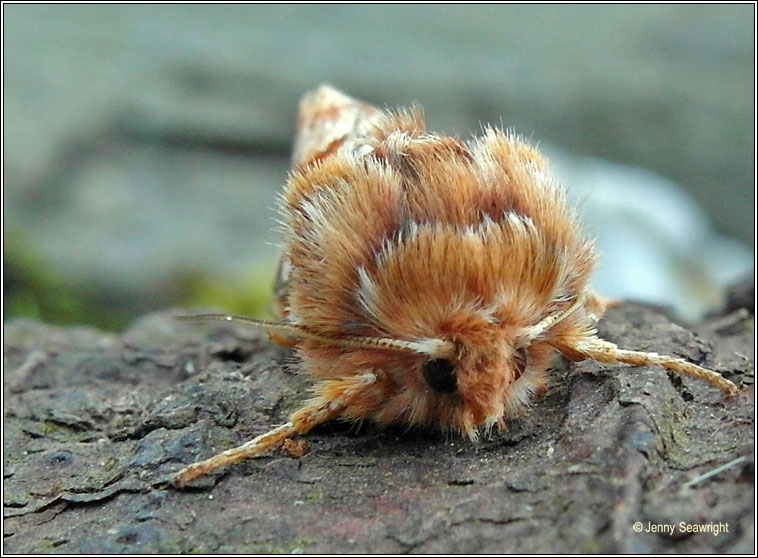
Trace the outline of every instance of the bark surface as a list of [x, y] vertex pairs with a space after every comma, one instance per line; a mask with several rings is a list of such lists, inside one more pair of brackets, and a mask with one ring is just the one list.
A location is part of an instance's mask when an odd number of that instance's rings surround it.
[[556, 365], [549, 392], [507, 430], [477, 443], [427, 432], [327, 423], [306, 436], [308, 451], [296, 460], [281, 449], [220, 471], [181, 491], [170, 488], [166, 481], [185, 464], [239, 444], [279, 424], [306, 399], [308, 383], [292, 353], [272, 346], [259, 332], [235, 324], [178, 322], [168, 313], [148, 315], [119, 336], [81, 328], [61, 328], [26, 320], [4, 325], [4, 548], [7, 553], [212, 553], [381, 553], [678, 552], [754, 553], [754, 380], [753, 283], [735, 288], [726, 311], [690, 331], [671, 322], [659, 309], [629, 303], [610, 311], [599, 325], [600, 335], [622, 347], [678, 355], [718, 371], [742, 387], [740, 394], [728, 400], [712, 386], [653, 367], [609, 366], [594, 362]]

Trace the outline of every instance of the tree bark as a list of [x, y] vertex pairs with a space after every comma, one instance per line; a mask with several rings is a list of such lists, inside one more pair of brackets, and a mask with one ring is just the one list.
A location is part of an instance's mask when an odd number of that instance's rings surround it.
[[622, 347], [678, 355], [720, 372], [743, 389], [729, 400], [712, 386], [653, 367], [611, 366], [595, 362], [557, 363], [548, 393], [507, 430], [476, 443], [430, 432], [330, 422], [307, 435], [308, 451], [299, 459], [281, 449], [225, 469], [181, 491], [170, 488], [166, 481], [184, 465], [241, 443], [283, 422], [307, 397], [308, 384], [293, 353], [272, 346], [261, 333], [235, 324], [178, 322], [168, 312], [146, 316], [119, 336], [84, 328], [63, 328], [30, 321], [16, 321], [4, 325], [4, 546], [7, 553], [260, 553], [283, 552], [332, 553], [659, 553], [754, 553], [754, 345], [752, 296], [741, 296], [752, 284], [735, 289], [727, 314], [716, 316], [691, 331], [673, 323], [658, 309], [630, 303], [609, 311], [599, 325], [600, 335]]

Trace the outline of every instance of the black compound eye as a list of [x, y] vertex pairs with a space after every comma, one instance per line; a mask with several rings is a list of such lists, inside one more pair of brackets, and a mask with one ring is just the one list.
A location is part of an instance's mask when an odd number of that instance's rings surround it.
[[425, 381], [432, 389], [440, 393], [450, 394], [456, 392], [457, 386], [455, 371], [455, 365], [448, 360], [444, 359], [435, 359], [427, 362], [423, 365], [422, 370]]

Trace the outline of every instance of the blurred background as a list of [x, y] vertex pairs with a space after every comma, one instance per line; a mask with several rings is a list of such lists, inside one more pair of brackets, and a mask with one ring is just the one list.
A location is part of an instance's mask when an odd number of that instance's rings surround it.
[[3, 257], [4, 319], [22, 315], [59, 323], [88, 323], [116, 331], [141, 313], [173, 306], [207, 306], [265, 316], [277, 254], [276, 195], [286, 178], [296, 106], [301, 93], [325, 82], [382, 107], [421, 103], [430, 129], [469, 136], [487, 122], [512, 127], [545, 150], [603, 256], [593, 284], [604, 294], [666, 305], [685, 320], [696, 320], [723, 301], [724, 286], [753, 273], [755, 213], [755, 66], [753, 5], [220, 5], [3, 5], [4, 116]]

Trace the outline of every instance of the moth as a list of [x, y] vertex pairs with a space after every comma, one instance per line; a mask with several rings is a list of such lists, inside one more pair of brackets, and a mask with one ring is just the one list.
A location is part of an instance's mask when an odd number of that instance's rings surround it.
[[549, 172], [544, 157], [517, 134], [490, 127], [468, 142], [426, 131], [420, 108], [383, 111], [324, 85], [300, 100], [291, 173], [279, 201], [285, 238], [274, 290], [276, 322], [212, 314], [187, 318], [218, 318], [246, 322], [266, 330], [274, 342], [294, 348], [301, 360], [301, 370], [313, 379], [312, 397], [283, 424], [238, 447], [182, 469], [171, 481], [177, 488], [210, 471], [255, 456], [332, 418], [436, 428], [476, 440], [481, 433], [505, 427], [508, 420], [525, 412], [534, 396], [546, 390], [549, 365], [557, 353], [572, 361], [592, 359], [606, 363], [653, 365], [705, 380], [732, 396], [738, 387], [717, 373], [676, 357], [622, 349], [596, 335], [595, 324], [610, 302], [590, 289], [589, 280], [596, 258], [591, 240], [582, 233], [575, 211], [567, 206], [562, 188]]

